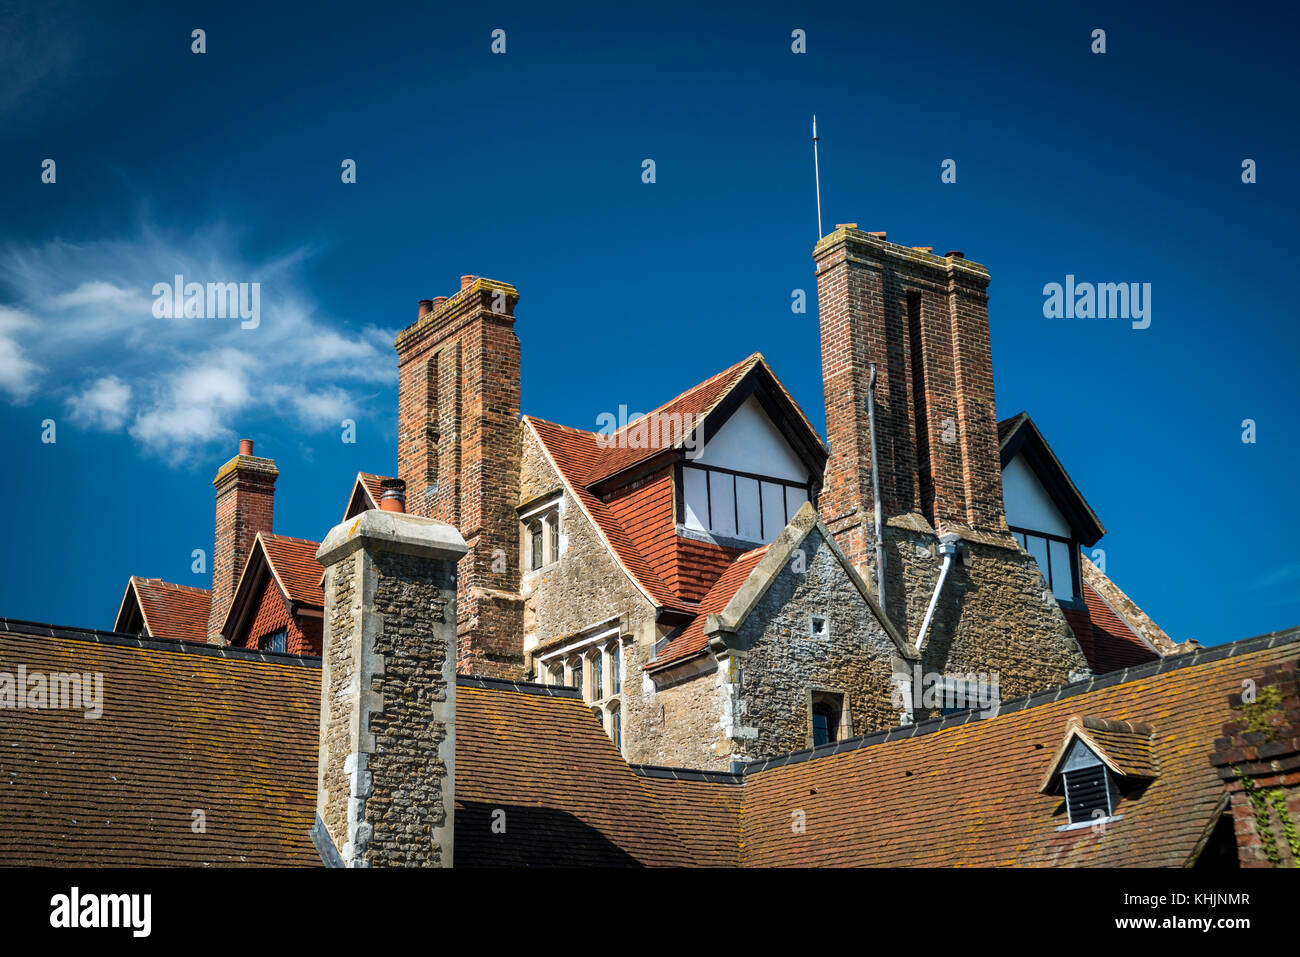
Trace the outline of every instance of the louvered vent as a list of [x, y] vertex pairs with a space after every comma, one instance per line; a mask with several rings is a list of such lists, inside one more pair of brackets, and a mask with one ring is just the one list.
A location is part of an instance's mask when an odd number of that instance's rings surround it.
[[1111, 816], [1110, 793], [1107, 771], [1104, 765], [1099, 765], [1068, 771], [1063, 774], [1068, 814], [1071, 824], [1086, 823], [1099, 818]]

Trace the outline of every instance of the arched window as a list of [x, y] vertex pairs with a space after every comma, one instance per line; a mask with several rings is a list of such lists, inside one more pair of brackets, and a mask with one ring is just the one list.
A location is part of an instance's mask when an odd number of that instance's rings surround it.
[[611, 694], [617, 694], [621, 693], [621, 669], [622, 665], [621, 656], [621, 643], [617, 641], [610, 647], [611, 690]]
[[570, 667], [571, 675], [570, 684], [578, 690], [580, 694], [583, 694], [584, 687], [583, 680], [583, 658], [575, 658], [571, 663]]
[[598, 648], [590, 657], [592, 681], [592, 700], [599, 700], [604, 697], [603, 664], [603, 653]]

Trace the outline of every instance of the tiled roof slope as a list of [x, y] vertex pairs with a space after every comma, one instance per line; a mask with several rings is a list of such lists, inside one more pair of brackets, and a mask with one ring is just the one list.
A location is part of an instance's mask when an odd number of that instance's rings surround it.
[[1085, 580], [1081, 585], [1085, 608], [1062, 607], [1062, 611], [1071, 627], [1094, 673], [1105, 674], [1157, 659], [1159, 655], [1118, 615], [1098, 592]]
[[265, 533], [258, 533], [274, 574], [291, 601], [318, 608], [323, 608], [322, 569], [315, 557], [321, 543]]
[[[1300, 658], [1300, 629], [1177, 656], [1005, 704], [1000, 716], [977, 721], [971, 712], [750, 765], [733, 775], [627, 766], [575, 691], [467, 677], [457, 679], [457, 864], [727, 865], [1186, 865], [1213, 819], [1224, 789], [1208, 758], [1229, 712], [1228, 697], [1271, 664]], [[103, 672], [104, 714], [87, 721], [81, 711], [0, 709], [0, 864], [126, 865], [319, 864], [308, 833], [314, 814], [320, 671], [316, 660], [0, 620], [0, 670]], [[1129, 771], [1159, 770], [1156, 779], [1125, 796], [1107, 830], [1055, 830], [1064, 819], [1061, 797], [1038, 790], [1074, 717], [1101, 719], [1093, 728], [1133, 736], [1149, 725], [1151, 756], [1127, 753]], [[506, 811], [506, 833], [492, 833], [492, 812]], [[204, 811], [205, 833], [193, 832], [194, 810]]]
[[563, 426], [526, 416], [528, 422], [574, 496], [607, 541], [616, 558], [636, 583], [658, 606], [689, 611], [689, 606], [674, 593], [637, 546], [633, 538], [623, 527], [612, 508], [586, 489], [587, 476], [600, 454], [595, 434]]
[[[73, 630], [36, 636], [0, 630], [0, 671], [102, 673], [103, 714], [89, 721], [81, 710], [0, 710], [0, 864], [78, 866], [318, 865], [319, 859], [307, 834], [314, 817], [320, 671], [311, 660]], [[39, 630], [39, 626], [3, 622], [7, 629]], [[203, 813], [203, 833], [194, 833], [195, 811]]]
[[[741, 549], [677, 535], [675, 507], [675, 474], [669, 463], [642, 475], [627, 470], [646, 463], [668, 447], [661, 441], [638, 448], [632, 440], [622, 441], [636, 425], [632, 422], [608, 436], [562, 426], [526, 415], [526, 419], [570, 490], [601, 531], [621, 565], [657, 606], [691, 614], [722, 573], [743, 553]], [[692, 426], [721, 406], [733, 390], [757, 380], [787, 411], [808, 440], [820, 449], [824, 446], [806, 417], [762, 357], [758, 352], [667, 402], [644, 418], [676, 423], [675, 427], [654, 428], [650, 433], [679, 439], [687, 415]], [[600, 482], [625, 471], [632, 480], [614, 488]]]
[[[685, 421], [684, 417], [690, 415], [692, 422], [704, 416], [753, 368], [764, 361], [760, 353], [755, 353], [740, 362], [684, 392], [657, 409], [645, 415], [647, 419], [659, 419], [665, 423], [672, 423], [675, 415], [679, 424]], [[611, 435], [611, 447], [603, 449], [598, 463], [594, 465], [588, 481], [593, 482], [612, 475], [645, 460], [662, 451], [662, 447], [635, 448], [617, 439], [635, 426], [631, 422]]]
[[180, 585], [160, 580], [132, 576], [130, 580], [148, 634], [155, 637], [201, 642], [207, 642], [207, 630], [211, 604], [211, 590]]
[[372, 503], [372, 507], [378, 508], [383, 492], [381, 483], [392, 477], [370, 473], [358, 472], [358, 480], [364, 487]]
[[[455, 863], [459, 866], [686, 866], [696, 859], [677, 834], [658, 795], [642, 787], [641, 780], [625, 762], [576, 691], [482, 679], [460, 679], [457, 690]], [[507, 836], [493, 832], [493, 811], [504, 810]]]
[[[975, 721], [975, 711], [819, 749], [808, 761], [797, 755], [746, 768], [742, 835], [747, 865], [928, 865], [1183, 866], [1189, 863], [1223, 799], [1223, 788], [1208, 758], [1229, 714], [1227, 699], [1249, 678], [1258, 680], [1266, 665], [1300, 657], [1300, 629], [1171, 658], [1005, 704], [999, 717]], [[1089, 828], [1056, 831], [1066, 821], [1062, 797], [1038, 792], [1072, 717], [1085, 716], [1150, 725], [1159, 776], [1139, 791], [1128, 792], [1116, 811], [1123, 817], [1097, 832]], [[791, 827], [796, 811], [803, 815], [804, 833]]]
[[[320, 865], [309, 834], [314, 819], [320, 682], [319, 660], [206, 645], [198, 646], [0, 619], [0, 671], [97, 672], [104, 674], [103, 716], [89, 721], [79, 711], [0, 709], [0, 865], [108, 866]], [[717, 858], [717, 849], [696, 856], [674, 830], [682, 816], [624, 762], [596, 719], [573, 690], [462, 677], [457, 688], [457, 783], [456, 860], [458, 865], [685, 865]], [[508, 814], [506, 835], [492, 833], [491, 811], [500, 808]], [[204, 812], [206, 833], [193, 833], [194, 810]], [[717, 840], [735, 844], [734, 827]]]
[[656, 670], [706, 651], [707, 643], [704, 628], [709, 615], [721, 613], [744, 583], [770, 547], [765, 545], [744, 553], [732, 563], [717, 580], [702, 601], [696, 617], [677, 635], [672, 638], [646, 666], [646, 670]]
[[739, 786], [741, 775], [633, 765], [633, 769], [641, 778], [642, 785], [658, 802], [671, 825], [686, 845], [695, 864], [711, 867], [737, 867], [741, 860], [741, 848], [738, 840], [743, 804], [743, 789]]

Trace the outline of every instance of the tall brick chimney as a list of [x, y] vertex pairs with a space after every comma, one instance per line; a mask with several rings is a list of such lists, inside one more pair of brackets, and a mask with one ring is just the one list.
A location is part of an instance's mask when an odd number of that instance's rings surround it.
[[371, 509], [331, 529], [317, 553], [324, 568], [325, 629], [323, 646], [316, 821], [311, 833], [325, 863], [336, 866], [451, 866], [453, 862], [456, 713], [456, 565], [467, 550], [458, 532], [446, 523], [397, 511]]
[[239, 453], [220, 468], [212, 482], [216, 490], [215, 531], [212, 561], [212, 599], [208, 632], [208, 642], [222, 643], [220, 631], [254, 540], [259, 532], [271, 533], [273, 526], [274, 487], [278, 472], [273, 460], [253, 455], [253, 440], [245, 439], [240, 442]]
[[874, 590], [878, 577], [868, 398], [871, 362], [877, 365], [875, 400], [886, 612], [914, 642], [928, 626], [923, 651], [926, 670], [953, 673], [999, 673], [1002, 694], [1013, 697], [1065, 682], [1088, 671], [1087, 661], [1036, 563], [1007, 530], [1003, 511], [986, 294], [989, 272], [956, 251], [940, 258], [927, 248], [890, 244], [884, 233], [864, 232], [851, 225], [839, 227], [815, 246], [829, 456], [818, 506], [823, 521]]
[[464, 275], [456, 295], [421, 301], [415, 322], [395, 339], [399, 371], [398, 476], [406, 482], [408, 513], [442, 520], [458, 528], [469, 548], [460, 564], [458, 600], [458, 666], [461, 672], [514, 677], [523, 676], [522, 601], [519, 595], [519, 537], [517, 516], [520, 470], [520, 344], [514, 330], [514, 309], [519, 297], [513, 286], [485, 278]]
[[819, 504], [823, 516], [856, 564], [868, 560], [863, 517], [873, 512], [870, 441], [866, 403], [870, 362], [877, 365], [876, 403], [882, 504], [886, 517], [917, 515], [937, 532], [971, 528], [997, 531], [1004, 527], [986, 292], [989, 272], [955, 252], [943, 258], [925, 250], [888, 243], [884, 233], [867, 233], [848, 225], [823, 238], [815, 248], [828, 439], [832, 448]]

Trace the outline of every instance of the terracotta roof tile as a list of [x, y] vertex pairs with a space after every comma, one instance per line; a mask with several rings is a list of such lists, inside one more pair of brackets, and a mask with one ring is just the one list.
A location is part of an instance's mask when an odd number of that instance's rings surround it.
[[315, 557], [321, 543], [296, 538], [263, 533], [259, 535], [274, 574], [284, 589], [290, 601], [317, 608], [324, 608], [324, 597], [321, 583], [323, 570]]
[[668, 665], [703, 652], [707, 647], [707, 639], [704, 630], [708, 615], [722, 612], [753, 571], [769, 547], [765, 545], [741, 554], [720, 576], [701, 602], [696, 617], [677, 635], [673, 637], [645, 667], [646, 671], [657, 670]]
[[[468, 680], [458, 682], [457, 700], [455, 857], [458, 866], [553, 866], [561, 862], [568, 866], [688, 865], [695, 861], [666, 816], [658, 795], [643, 788], [641, 780], [623, 760], [598, 721], [577, 694], [546, 694], [534, 686], [512, 691], [502, 683]], [[504, 809], [508, 839], [493, 831], [492, 813]]]
[[[1056, 689], [1007, 706], [999, 716], [982, 720], [963, 715], [821, 749], [810, 759], [793, 758], [746, 770], [742, 832], [747, 865], [993, 866], [998, 865], [1185, 866], [1213, 818], [1225, 791], [1208, 758], [1229, 712], [1228, 700], [1246, 678], [1258, 678], [1267, 664], [1293, 660], [1300, 654], [1300, 631], [1144, 665], [1127, 681], [1098, 680], [1073, 688], [1067, 696]], [[1066, 820], [1061, 796], [1040, 793], [1041, 782], [1072, 718], [1083, 715], [1150, 725], [1159, 776], [1144, 787], [1127, 789], [1116, 812], [1123, 817], [1101, 829], [1056, 830]], [[790, 826], [794, 812], [801, 812], [806, 826], [801, 834]]]
[[[182, 643], [150, 642], [155, 648], [72, 638], [0, 634], [0, 666], [4, 671], [102, 673], [102, 717], [88, 721], [81, 710], [0, 710], [0, 865], [114, 866], [196, 866], [216, 864], [298, 866], [320, 863], [307, 832], [314, 818], [320, 669]], [[203, 813], [205, 832], [193, 832], [195, 810]]]
[[200, 642], [206, 642], [211, 603], [211, 590], [180, 585], [160, 580], [131, 576], [128, 588], [133, 589], [148, 634], [154, 637]]
[[[704, 416], [753, 368], [764, 361], [759, 352], [754, 354], [686, 391], [646, 415], [646, 419], [657, 420], [666, 426], [671, 423], [682, 424], [689, 415], [692, 422]], [[612, 475], [652, 457], [665, 447], [661, 444], [653, 447], [641, 448], [630, 447], [630, 443], [617, 441], [635, 427], [638, 423], [630, 423], [606, 438], [612, 445], [601, 449], [600, 461], [588, 478], [589, 483]], [[650, 430], [651, 434], [669, 434], [655, 425], [640, 426]]]
[[1085, 608], [1062, 607], [1062, 611], [1075, 634], [1094, 673], [1104, 674], [1154, 660], [1160, 657], [1111, 607], [1093, 586], [1086, 581], [1081, 584]]
[[594, 433], [565, 427], [529, 416], [525, 419], [530, 424], [572, 493], [608, 542], [617, 559], [657, 606], [689, 611], [690, 606], [673, 593], [659, 573], [654, 569], [619, 521], [615, 511], [599, 498], [586, 490], [587, 473], [599, 456]]

